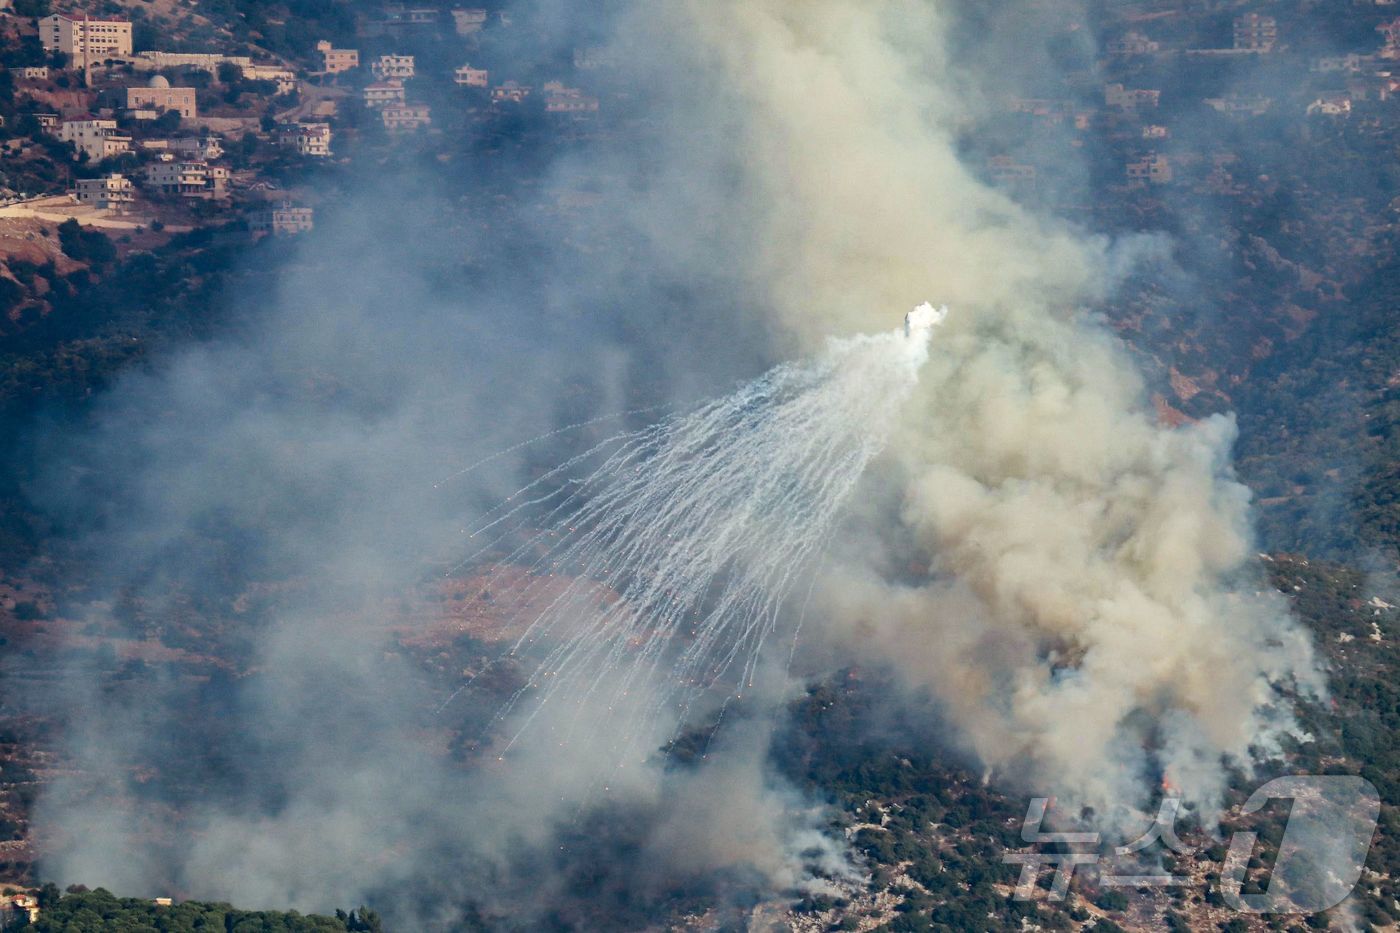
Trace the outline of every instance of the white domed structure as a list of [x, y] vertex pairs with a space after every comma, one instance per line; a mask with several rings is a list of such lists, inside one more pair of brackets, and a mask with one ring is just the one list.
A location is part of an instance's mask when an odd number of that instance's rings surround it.
[[148, 82], [148, 87], [153, 88], [160, 88], [165, 89], [171, 87], [169, 82], [164, 76], [158, 75], [154, 75]]

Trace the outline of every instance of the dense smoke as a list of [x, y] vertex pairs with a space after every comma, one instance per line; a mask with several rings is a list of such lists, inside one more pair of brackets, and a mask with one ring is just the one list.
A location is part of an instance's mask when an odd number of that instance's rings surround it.
[[[321, 205], [315, 237], [289, 245], [295, 256], [271, 294], [227, 295], [229, 325], [218, 339], [170, 350], [116, 384], [83, 425], [56, 428], [38, 442], [44, 479], [32, 492], [52, 513], [94, 580], [64, 602], [84, 630], [176, 647], [171, 666], [123, 664], [115, 674], [81, 653], [52, 690], [27, 701], [68, 721], [64, 755], [75, 767], [51, 783], [35, 812], [45, 877], [149, 895], [161, 893], [321, 911], [369, 900], [404, 929], [457, 919], [466, 900], [526, 924], [570, 901], [613, 915], [692, 887], [722, 901], [727, 889], [798, 884], [807, 876], [798, 859], [819, 820], [764, 763], [763, 728], [755, 741], [715, 740], [725, 757], [668, 778], [659, 763], [618, 773], [622, 727], [602, 708], [583, 712], [589, 739], [561, 753], [543, 727], [502, 761], [455, 762], [445, 747], [453, 730], [479, 738], [500, 694], [466, 695], [442, 711], [447, 694], [394, 645], [394, 629], [433, 615], [435, 582], [468, 551], [460, 532], [543, 469], [606, 435], [725, 392], [769, 363], [765, 321], [745, 311], [742, 226], [724, 215], [725, 180], [674, 158], [686, 135], [637, 130], [624, 114], [617, 136], [520, 166], [495, 153], [464, 153], [444, 172], [404, 156], [387, 176], [372, 167], [351, 177], [348, 197]], [[464, 219], [448, 193], [463, 191], [489, 209]], [[519, 443], [581, 421], [589, 423], [532, 446]], [[204, 668], [194, 677], [178, 669], [183, 656]], [[588, 41], [563, 27], [560, 43]]]
[[956, 156], [955, 133], [970, 116], [953, 90], [968, 85], [956, 52], [935, 40], [947, 30], [938, 4], [858, 4], [832, 1], [797, 5], [775, 2], [691, 5], [688, 24], [742, 91], [746, 161], [766, 195], [761, 279], [788, 328], [811, 339], [833, 331], [870, 328], [885, 310], [931, 294], [954, 305], [949, 332], [920, 383], [923, 400], [900, 444], [902, 519], [934, 567], [925, 583], [891, 585], [849, 563], [826, 590], [835, 626], [871, 625], [899, 671], [938, 695], [982, 762], [1100, 812], [1144, 802], [1159, 774], [1189, 799], [1214, 807], [1224, 780], [1223, 760], [1247, 765], [1253, 746], [1268, 752], [1293, 721], [1276, 687], [1320, 688], [1309, 645], [1278, 597], [1255, 592], [1247, 489], [1234, 479], [1229, 460], [1234, 424], [1221, 416], [1176, 430], [1156, 423], [1130, 360], [1084, 308], [1112, 296], [1113, 275], [1143, 243], [1109, 245], [1032, 215], [974, 178]]
[[[549, 904], [568, 884], [562, 837], [608, 812], [632, 855], [602, 884], [631, 892], [742, 869], [781, 889], [850, 872], [838, 849], [814, 834], [821, 815], [769, 771], [763, 714], [720, 736], [702, 768], [673, 774], [649, 765], [619, 778], [608, 754], [526, 743], [505, 761], [461, 769], [433, 747], [442, 695], [384, 642], [402, 596], [461, 556], [460, 529], [570, 449], [523, 447], [452, 484], [441, 479], [522, 439], [642, 404], [686, 406], [761, 371], [775, 356], [813, 352], [826, 337], [887, 331], [926, 298], [953, 308], [863, 511], [835, 552], [803, 636], [894, 667], [909, 687], [931, 691], [967, 747], [992, 771], [1103, 812], [1143, 804], [1160, 774], [1207, 809], [1218, 798], [1225, 759], [1242, 764], [1292, 726], [1276, 686], [1320, 687], [1309, 649], [1277, 601], [1255, 593], [1246, 491], [1231, 475], [1228, 418], [1172, 430], [1155, 422], [1134, 367], [1090, 313], [1146, 243], [1108, 244], [1024, 209], [968, 171], [957, 150], [982, 65], [951, 48], [952, 8], [929, 2], [655, 0], [624, 7], [612, 36], [641, 124], [661, 132], [597, 143], [521, 185], [509, 235], [499, 226], [427, 237], [434, 176], [409, 176], [327, 211], [283, 293], [221, 341], [180, 351], [114, 388], [86, 429], [49, 438], [50, 477], [41, 493], [111, 583], [106, 601], [176, 630], [201, 613], [219, 619], [216, 647], [191, 640], [188, 651], [237, 650], [250, 676], [194, 685], [173, 678], [109, 703], [94, 676], [51, 700], [71, 713], [70, 750], [82, 771], [41, 802], [52, 873], [63, 880], [324, 910], [411, 883], [431, 886], [446, 916], [455, 897]], [[582, 189], [594, 197], [588, 250], [563, 250], [546, 210], [557, 196]], [[470, 295], [441, 286], [435, 272], [467, 256], [484, 271]], [[199, 789], [142, 782], [187, 764]], [[613, 722], [602, 708], [588, 715], [606, 749]], [[610, 798], [602, 810], [589, 795], [605, 775]], [[605, 839], [579, 858], [606, 864]], [[918, 580], [897, 568], [927, 562]]]

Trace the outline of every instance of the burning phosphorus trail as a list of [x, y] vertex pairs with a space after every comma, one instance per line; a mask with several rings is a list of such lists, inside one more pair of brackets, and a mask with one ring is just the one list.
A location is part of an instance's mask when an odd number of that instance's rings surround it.
[[777, 367], [732, 394], [634, 433], [619, 434], [566, 462], [509, 498], [471, 533], [481, 548], [463, 563], [490, 563], [486, 585], [505, 610], [529, 623], [510, 654], [535, 670], [497, 719], [512, 716], [510, 745], [528, 728], [547, 728], [563, 743], [586, 724], [589, 745], [610, 744], [620, 762], [648, 750], [684, 724], [693, 702], [704, 693], [738, 697], [754, 678], [764, 642], [772, 634], [795, 587], [810, 577], [812, 560], [825, 546], [846, 501], [871, 459], [882, 450], [928, 356], [931, 334], [948, 313], [925, 303], [907, 314], [902, 330], [831, 341], [816, 359]]

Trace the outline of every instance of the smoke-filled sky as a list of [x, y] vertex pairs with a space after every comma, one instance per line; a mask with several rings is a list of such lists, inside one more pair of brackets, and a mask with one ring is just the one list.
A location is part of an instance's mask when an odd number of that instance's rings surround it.
[[[966, 11], [939, 1], [648, 0], [580, 25], [564, 4], [535, 11], [561, 46], [605, 32], [631, 93], [612, 136], [560, 158], [481, 225], [444, 227], [433, 170], [420, 163], [322, 210], [270, 306], [240, 307], [226, 336], [174, 352], [116, 385], [83, 428], [45, 437], [43, 498], [88, 556], [110, 595], [91, 612], [135, 600], [171, 631], [202, 615], [217, 619], [220, 643], [246, 653], [250, 673], [196, 686], [172, 677], [114, 701], [80, 670], [51, 702], [70, 714], [69, 750], [85, 771], [41, 800], [40, 821], [60, 880], [327, 910], [412, 881], [453, 898], [507, 896], [530, 877], [538, 904], [549, 902], [560, 828], [607, 814], [641, 838], [645, 870], [607, 882], [622, 891], [744, 869], [782, 889], [800, 883], [820, 801], [804, 800], [765, 767], [766, 737], [780, 694], [717, 740], [711, 762], [693, 775], [643, 768], [611, 782], [607, 802], [592, 797], [607, 755], [526, 742], [505, 762], [462, 768], [432, 747], [437, 691], [386, 645], [386, 608], [461, 555], [459, 531], [566, 447], [523, 448], [445, 484], [463, 466], [561, 425], [655, 404], [681, 410], [784, 358], [817, 352], [827, 337], [889, 330], [926, 298], [953, 308], [895, 438], [825, 567], [802, 636], [835, 656], [890, 666], [911, 692], [932, 694], [962, 748], [999, 779], [1113, 814], [1144, 805], [1161, 775], [1207, 810], [1219, 800], [1224, 759], [1243, 764], [1292, 726], [1277, 685], [1321, 686], [1307, 642], [1252, 576], [1248, 493], [1231, 474], [1232, 421], [1218, 417], [1176, 430], [1156, 422], [1133, 364], [1093, 315], [1137, 259], [1160, 252], [1156, 237], [1112, 242], [1028, 209], [980, 181], [960, 157], [961, 136], [1010, 75], [1058, 67], [1027, 35], [965, 55]], [[130, 778], [199, 758], [199, 790]], [[569, 228], [551, 210], [558, 194], [583, 190], [593, 201]], [[845, 871], [839, 845], [827, 840], [825, 872]], [[469, 259], [470, 286], [442, 273]], [[893, 568], [929, 566], [918, 580]]]
[[1156, 423], [1132, 364], [1087, 310], [1114, 291], [1114, 273], [1153, 242], [1093, 239], [1031, 214], [977, 181], [957, 157], [954, 138], [966, 104], [979, 105], [956, 50], [940, 43], [950, 15], [940, 4], [771, 3], [693, 5], [689, 23], [727, 74], [742, 75], [743, 146], [765, 206], [759, 276], [783, 325], [811, 340], [834, 330], [875, 328], [887, 310], [936, 294], [956, 310], [920, 385], [922, 397], [897, 448], [902, 521], [933, 565], [931, 580], [893, 587], [870, 568], [843, 566], [828, 590], [834, 628], [861, 622], [875, 626], [900, 672], [941, 696], [981, 761], [1100, 812], [1144, 802], [1157, 773], [1209, 808], [1222, 790], [1221, 756], [1245, 762], [1251, 745], [1268, 746], [1292, 720], [1275, 700], [1274, 684], [1319, 684], [1308, 645], [1277, 598], [1255, 595], [1247, 492], [1228, 465], [1234, 424], [1222, 417], [1177, 430]]

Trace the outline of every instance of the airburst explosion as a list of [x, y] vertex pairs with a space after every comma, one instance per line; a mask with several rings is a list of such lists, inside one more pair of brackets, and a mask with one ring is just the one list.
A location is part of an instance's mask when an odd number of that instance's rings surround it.
[[[698, 693], [711, 690], [738, 697], [757, 674], [761, 650], [822, 549], [868, 463], [884, 448], [925, 363], [933, 331], [948, 313], [924, 304], [907, 314], [902, 331], [830, 341], [824, 353], [810, 362], [781, 365], [726, 397], [638, 432], [615, 436], [564, 463], [513, 495], [469, 534], [483, 543], [463, 563], [472, 563], [520, 538], [497, 563], [512, 570], [525, 565], [536, 582], [513, 590], [515, 606], [537, 604], [541, 589], [565, 578], [516, 643], [510, 655], [531, 655], [542, 645], [544, 660], [500, 716], [505, 717], [526, 699], [535, 703], [520, 731], [551, 701], [588, 709], [600, 704], [626, 725], [619, 733], [618, 759], [647, 754], [658, 722], [683, 724]], [[562, 744], [589, 723], [582, 714], [555, 723]]]

